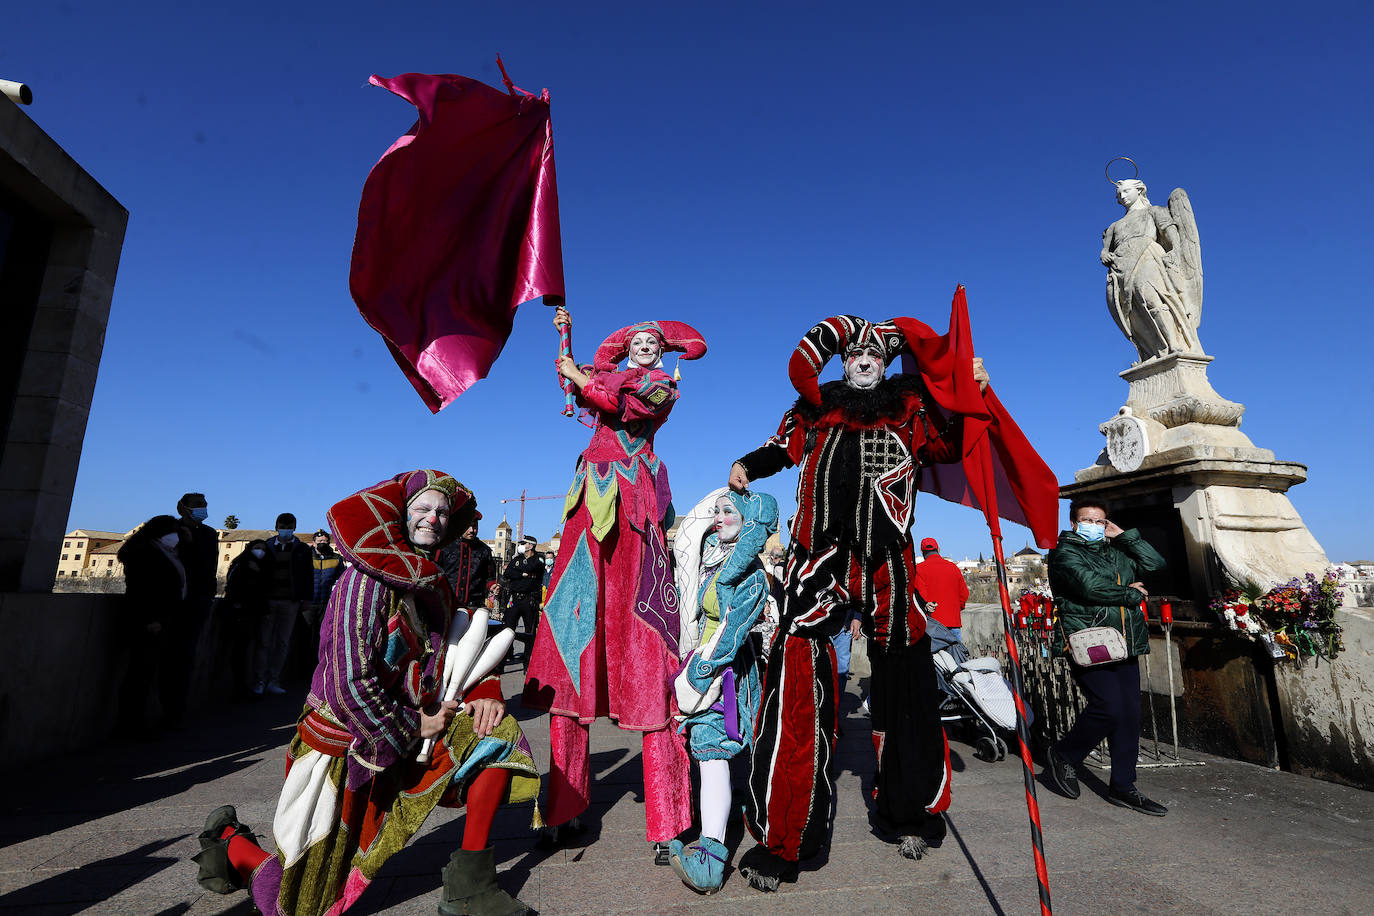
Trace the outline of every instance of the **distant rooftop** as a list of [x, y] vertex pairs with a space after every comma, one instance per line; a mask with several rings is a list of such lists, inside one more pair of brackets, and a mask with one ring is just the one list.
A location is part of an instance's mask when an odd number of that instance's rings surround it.
[[239, 528], [230, 530], [219, 529], [219, 541], [236, 541], [267, 540], [276, 535], [276, 530], [246, 529]]
[[123, 533], [86, 529], [76, 529], [65, 535], [66, 538], [81, 537], [100, 539], [111, 539], [122, 540], [126, 535]]

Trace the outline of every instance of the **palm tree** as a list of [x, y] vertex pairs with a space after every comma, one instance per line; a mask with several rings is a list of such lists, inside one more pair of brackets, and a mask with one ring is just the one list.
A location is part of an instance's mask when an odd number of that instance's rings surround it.
[[234, 515], [228, 515], [224, 520], [224, 528], [228, 530], [233, 530], [239, 528], [239, 519]]

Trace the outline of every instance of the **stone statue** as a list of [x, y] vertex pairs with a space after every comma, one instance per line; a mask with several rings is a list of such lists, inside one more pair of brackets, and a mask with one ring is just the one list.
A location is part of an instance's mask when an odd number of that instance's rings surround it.
[[1196, 332], [1200, 324], [1203, 283], [1199, 239], [1192, 208], [1185, 190], [1178, 188], [1170, 195], [1167, 207], [1152, 206], [1146, 195], [1146, 185], [1135, 178], [1115, 182], [1118, 202], [1126, 208], [1125, 215], [1105, 229], [1100, 260], [1108, 268], [1107, 299], [1112, 318], [1139, 352], [1139, 362], [1172, 354], [1205, 355]]

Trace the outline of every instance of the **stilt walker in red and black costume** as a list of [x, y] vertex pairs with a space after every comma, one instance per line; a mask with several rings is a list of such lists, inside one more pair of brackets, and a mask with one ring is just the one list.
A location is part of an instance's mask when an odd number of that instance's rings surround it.
[[[759, 844], [741, 858], [739, 869], [757, 889], [770, 891], [795, 877], [799, 861], [814, 856], [828, 838], [838, 690], [834, 651], [830, 639], [854, 610], [859, 612], [873, 667], [871, 710], [877, 762], [875, 822], [907, 858], [918, 859], [945, 837], [944, 811], [950, 804], [950, 770], [922, 598], [916, 591], [911, 525], [922, 466], [961, 461], [963, 422], [958, 406], [978, 402], [978, 387], [988, 380], [980, 361], [961, 355], [925, 324], [905, 317], [876, 324], [850, 315], [824, 319], [805, 335], [789, 363], [789, 374], [801, 396], [765, 445], [736, 461], [729, 479], [735, 489], [794, 465], [800, 469], [779, 629], [768, 658], [745, 805], [746, 822]], [[844, 380], [818, 385], [820, 369], [836, 354], [844, 358]], [[885, 367], [899, 354], [913, 355], [917, 372], [884, 378]]]

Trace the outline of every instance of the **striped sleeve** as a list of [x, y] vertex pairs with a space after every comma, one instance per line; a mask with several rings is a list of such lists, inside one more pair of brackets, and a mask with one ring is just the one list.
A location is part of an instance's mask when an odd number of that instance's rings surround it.
[[417, 738], [421, 713], [385, 689], [381, 677], [385, 669], [384, 657], [388, 636], [388, 620], [395, 596], [386, 585], [351, 566], [340, 578], [331, 595], [325, 617], [322, 638], [329, 641], [327, 652], [322, 652], [323, 698], [336, 718], [352, 735], [351, 757], [369, 771], [382, 771], [404, 757]]

